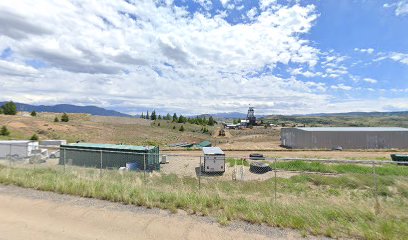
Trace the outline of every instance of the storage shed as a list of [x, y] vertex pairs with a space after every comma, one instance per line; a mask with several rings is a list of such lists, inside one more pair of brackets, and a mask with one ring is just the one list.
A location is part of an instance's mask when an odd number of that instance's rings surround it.
[[75, 144], [61, 145], [60, 150], [60, 155], [59, 164], [75, 165], [77, 166], [103, 168], [116, 168], [125, 167], [127, 163], [135, 163], [138, 170], [160, 170], [159, 147], [153, 146], [140, 146], [124, 145], [104, 144], [82, 143], [73, 143]]
[[388, 149], [392, 148], [401, 149], [408, 149], [408, 128], [388, 127], [307, 127], [303, 128], [281, 128], [281, 144], [286, 147], [300, 149], [333, 149], [337, 148], [348, 149]]
[[14, 157], [23, 158], [30, 157], [32, 153], [33, 150], [38, 150], [39, 146], [38, 142], [34, 141], [22, 140], [10, 140], [6, 141], [0, 141], [0, 158], [5, 158], [9, 155], [13, 156]]
[[204, 161], [202, 170], [203, 172], [212, 173], [218, 173], [225, 172], [225, 155], [223, 151], [218, 147], [203, 147]]

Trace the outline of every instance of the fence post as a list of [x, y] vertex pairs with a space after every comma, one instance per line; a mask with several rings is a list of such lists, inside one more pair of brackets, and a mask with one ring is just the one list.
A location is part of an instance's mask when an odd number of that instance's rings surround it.
[[102, 173], [103, 163], [103, 153], [101, 149], [100, 154], [100, 179], [102, 177]]
[[201, 189], [201, 179], [202, 165], [202, 156], [200, 156], [199, 159], [199, 172], [198, 176], [199, 190]]
[[144, 183], [146, 183], [146, 153], [143, 154], [144, 161], [144, 165], [143, 169], [144, 175]]
[[9, 162], [9, 166], [11, 169], [12, 161], [11, 153], [12, 151], [12, 144], [10, 144], [9, 151], [9, 156], [8, 154]]
[[275, 156], [274, 161], [274, 202], [276, 205], [277, 195], [277, 163], [276, 165], [277, 161], [277, 159]]
[[240, 174], [241, 176], [240, 177], [242, 182], [244, 179], [244, 163], [245, 159], [243, 158], [241, 158], [241, 163]]
[[66, 150], [64, 147], [63, 152], [63, 160], [64, 172], [65, 174], [65, 172], [66, 168], [65, 170], [66, 166]]
[[375, 210], [375, 214], [379, 214], [380, 210], [380, 205], [378, 199], [378, 180], [375, 167], [375, 161], [372, 161], [373, 172], [374, 184], [374, 190], [375, 204], [374, 208]]

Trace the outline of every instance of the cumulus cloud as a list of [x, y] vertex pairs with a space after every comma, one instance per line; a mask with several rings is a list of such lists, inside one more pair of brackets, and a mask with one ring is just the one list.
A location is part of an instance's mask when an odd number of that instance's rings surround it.
[[386, 8], [391, 8], [395, 9], [395, 14], [396, 16], [400, 16], [407, 15], [408, 13], [408, 0], [401, 0], [397, 2], [389, 4], [387, 3], [383, 5]]
[[370, 78], [364, 78], [363, 81], [374, 84], [378, 82], [377, 80]]
[[[0, 1], [0, 51], [9, 47], [13, 53], [12, 57], [0, 60], [0, 84], [2, 88], [2, 98], [31, 103], [48, 104], [67, 102], [77, 104], [92, 104], [138, 114], [138, 108], [153, 108], [184, 113], [195, 113], [245, 110], [249, 104], [257, 107], [259, 113], [299, 113], [314, 112], [316, 105], [325, 106], [334, 98], [327, 93], [327, 89], [350, 90], [348, 86], [342, 84], [331, 86], [312, 81], [312, 77], [333, 77], [347, 74], [347, 68], [342, 65], [345, 57], [329, 53], [321, 57], [321, 51], [304, 36], [310, 32], [318, 16], [314, 5], [291, 4], [287, 6], [279, 5], [273, 0], [260, 0], [260, 6], [247, 11], [250, 22], [232, 23], [226, 20], [226, 12], [211, 13], [205, 11], [190, 13], [186, 7], [175, 5], [172, 0], [160, 1], [147, 0], [133, 1], [39, 1], [34, 4], [30, 1], [21, 1]], [[278, 65], [295, 67], [290, 77], [273, 74]], [[239, 5], [242, 1], [222, 0], [222, 4], [228, 12], [231, 5]], [[196, 0], [204, 9], [213, 7], [211, 1]], [[320, 72], [312, 69], [321, 62], [323, 67]], [[298, 80], [300, 76], [306, 77], [311, 81]]]
[[338, 84], [336, 85], [332, 85], [331, 88], [337, 90], [341, 90], [348, 91], [352, 89], [352, 88], [353, 87], [342, 84]]
[[367, 49], [361, 48], [354, 48], [354, 51], [365, 53], [371, 54], [374, 53], [374, 49], [372, 48], [365, 48]]

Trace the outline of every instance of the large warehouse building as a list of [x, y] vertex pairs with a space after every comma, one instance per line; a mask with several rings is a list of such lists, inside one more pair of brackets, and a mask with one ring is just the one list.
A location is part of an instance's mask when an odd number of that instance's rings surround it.
[[159, 153], [159, 148], [154, 146], [140, 146], [124, 145], [104, 144], [82, 143], [73, 143], [75, 144], [60, 145], [60, 155], [59, 164], [63, 165], [63, 164], [87, 167], [106, 168], [116, 168], [125, 167], [127, 163], [131, 163], [135, 164], [137, 169], [142, 170], [160, 170]]
[[303, 128], [281, 128], [281, 143], [284, 147], [299, 149], [331, 149], [340, 147], [344, 149], [388, 149], [392, 148], [401, 149], [408, 149], [408, 128], [386, 127], [307, 127]]

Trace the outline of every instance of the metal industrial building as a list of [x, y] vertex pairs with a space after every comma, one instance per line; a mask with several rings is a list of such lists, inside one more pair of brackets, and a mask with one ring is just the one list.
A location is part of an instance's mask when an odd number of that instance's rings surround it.
[[21, 140], [8, 140], [4, 141], [0, 141], [0, 158], [5, 158], [8, 156], [18, 157], [21, 158], [26, 158], [31, 156], [33, 151], [39, 149], [39, 144], [37, 141]]
[[298, 149], [331, 149], [340, 147], [344, 149], [388, 149], [392, 148], [401, 149], [408, 149], [408, 128], [388, 127], [307, 127], [303, 128], [281, 128], [281, 144], [286, 147]]
[[73, 143], [75, 144], [61, 145], [60, 150], [60, 155], [59, 164], [73, 165], [86, 167], [107, 168], [116, 168], [125, 167], [127, 163], [136, 163], [138, 170], [160, 170], [159, 151], [159, 147], [151, 146], [138, 146], [124, 145], [104, 144], [82, 143]]

